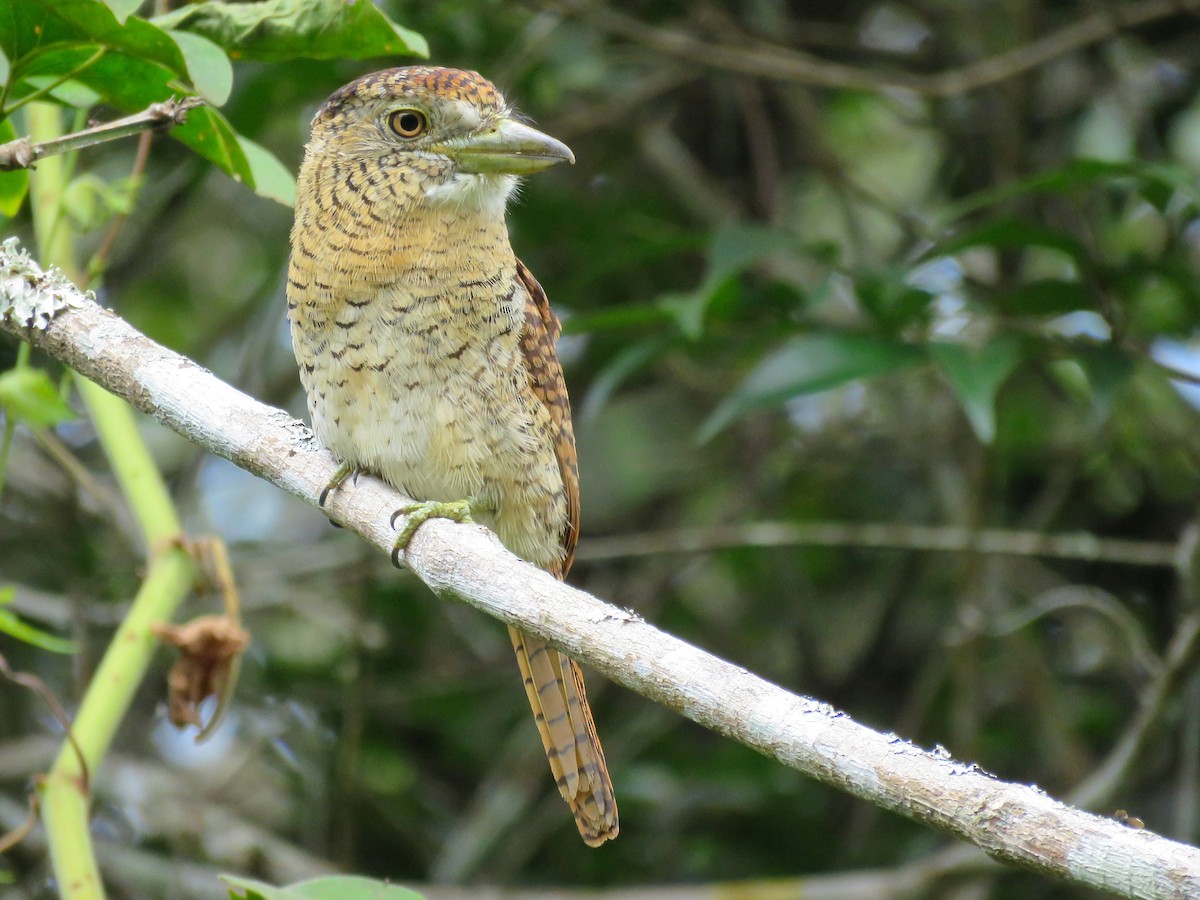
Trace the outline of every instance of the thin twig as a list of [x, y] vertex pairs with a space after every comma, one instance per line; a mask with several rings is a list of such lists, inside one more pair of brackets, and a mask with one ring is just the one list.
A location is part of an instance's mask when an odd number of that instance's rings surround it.
[[707, 66], [779, 81], [797, 82], [823, 87], [876, 91], [899, 88], [934, 97], [954, 97], [1023, 74], [1064, 55], [1113, 36], [1123, 30], [1200, 9], [1199, 0], [1145, 0], [1139, 3], [1127, 3], [1097, 12], [1027, 44], [968, 65], [931, 74], [900, 72], [885, 73], [832, 62], [794, 49], [765, 42], [737, 46], [709, 42], [684, 32], [653, 26], [619, 12], [579, 0], [538, 0], [538, 4], [586, 19], [600, 29], [667, 54]]
[[[88, 263], [87, 270], [89, 279], [94, 281], [96, 275], [103, 272], [107, 267], [108, 259], [119, 233], [129, 216], [129, 212], [118, 212], [114, 216], [98, 248]], [[139, 191], [142, 177], [147, 164], [153, 135], [152, 131], [145, 131], [140, 136], [130, 176], [133, 193]]]
[[118, 509], [119, 501], [109, 489], [99, 481], [60, 438], [52, 430], [40, 428], [31, 430], [34, 440], [43, 451], [54, 460], [75, 484], [94, 499], [100, 507]]
[[28, 811], [24, 820], [15, 824], [8, 832], [0, 835], [0, 854], [4, 854], [26, 839], [36, 826], [38, 819], [39, 798], [37, 794], [31, 791], [28, 795]]
[[172, 99], [151, 105], [141, 112], [107, 123], [102, 123], [80, 131], [40, 143], [32, 143], [27, 136], [0, 145], [0, 171], [32, 167], [39, 159], [120, 139], [158, 127], [183, 124], [189, 111], [205, 104], [201, 97], [190, 97], [179, 100]]
[[679, 66], [665, 66], [654, 70], [636, 82], [621, 89], [565, 112], [562, 117], [550, 124], [550, 132], [567, 141], [575, 136], [616, 123], [627, 127], [632, 110], [659, 100], [662, 96], [696, 80], [698, 76], [696, 72]]
[[[8, 464], [17, 422], [15, 416], [8, 414], [4, 417], [3, 431], [0, 435], [0, 497], [3, 496], [5, 485], [7, 484]], [[18, 346], [14, 369], [22, 369], [29, 366], [31, 349], [27, 343], [21, 342]]]
[[734, 87], [739, 100], [740, 110], [745, 126], [745, 139], [750, 159], [755, 205], [760, 216], [767, 221], [775, 221], [780, 191], [780, 168], [777, 139], [759, 81], [746, 77], [735, 78]]
[[1066, 612], [1088, 612], [1105, 620], [1126, 644], [1130, 658], [1142, 674], [1155, 677], [1162, 673], [1163, 663], [1155, 653], [1137, 619], [1127, 606], [1110, 593], [1100, 588], [1077, 585], [1065, 585], [1046, 592], [1032, 602], [990, 623], [982, 624], [977, 631], [996, 638], [1009, 636], [1044, 618]]
[[1151, 567], [1174, 567], [1178, 564], [1179, 548], [1174, 543], [1100, 537], [1086, 533], [1052, 534], [1030, 531], [913, 525], [900, 523], [782, 522], [755, 522], [591, 538], [578, 549], [576, 559], [586, 561], [680, 553], [695, 553], [740, 547], [834, 546], [943, 552], [972, 552], [992, 555], [1033, 556]]
[[1095, 808], [1108, 802], [1127, 781], [1152, 736], [1167, 705], [1180, 681], [1191, 672], [1200, 649], [1200, 613], [1191, 613], [1180, 622], [1164, 656], [1162, 669], [1144, 691], [1136, 713], [1123, 734], [1103, 763], [1069, 795], [1070, 802], [1086, 808]]
[[637, 132], [637, 146], [643, 158], [674, 192], [677, 199], [700, 221], [707, 225], [715, 226], [737, 218], [741, 215], [742, 207], [735, 196], [726, 191], [717, 183], [663, 120], [648, 124]]
[[71, 719], [51, 689], [38, 677], [29, 673], [13, 670], [4, 656], [0, 653], [0, 674], [17, 684], [33, 692], [40, 698], [64, 731], [66, 737], [78, 758], [80, 769], [80, 790], [85, 795], [90, 793], [90, 783], [89, 771], [86, 759], [73, 733]]
[[1190, 372], [1162, 362], [1146, 355], [1150, 362], [1158, 368], [1172, 380], [1193, 385], [1200, 385], [1200, 374]]
[[74, 78], [103, 58], [108, 51], [108, 47], [100, 47], [88, 58], [70, 70], [61, 74], [52, 82], [22, 97], [10, 106], [6, 106], [10, 81], [6, 79], [4, 91], [0, 96], [0, 120], [8, 118], [16, 111], [30, 103], [39, 101], [48, 96], [55, 90]]

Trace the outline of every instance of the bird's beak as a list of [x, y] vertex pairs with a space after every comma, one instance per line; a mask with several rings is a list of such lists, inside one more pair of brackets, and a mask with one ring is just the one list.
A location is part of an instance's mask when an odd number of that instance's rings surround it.
[[461, 170], [473, 174], [498, 174], [525, 175], [534, 173], [563, 162], [574, 163], [574, 154], [565, 144], [533, 128], [509, 119], [504, 119], [490, 129], [448, 142], [443, 151], [456, 160]]

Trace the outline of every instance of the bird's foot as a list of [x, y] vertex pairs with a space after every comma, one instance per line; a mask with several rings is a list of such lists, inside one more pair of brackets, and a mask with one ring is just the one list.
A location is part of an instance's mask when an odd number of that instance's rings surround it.
[[348, 462], [342, 462], [331, 479], [323, 489], [319, 496], [318, 505], [323, 508], [331, 492], [338, 489], [348, 478], [353, 477], [356, 481], [361, 470], [356, 466]]
[[430, 518], [446, 518], [460, 523], [473, 524], [471, 513], [476, 502], [474, 497], [456, 501], [428, 501], [415, 503], [404, 506], [395, 511], [391, 518], [391, 526], [395, 529], [397, 519], [404, 517], [405, 521], [398, 533], [394, 544], [391, 558], [394, 565], [400, 568], [399, 555], [408, 545], [418, 529]]

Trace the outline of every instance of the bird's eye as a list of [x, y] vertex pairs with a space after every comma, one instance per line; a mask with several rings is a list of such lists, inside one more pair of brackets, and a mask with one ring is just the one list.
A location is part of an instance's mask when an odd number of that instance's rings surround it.
[[427, 118], [422, 112], [412, 109], [404, 109], [393, 112], [389, 117], [388, 124], [392, 131], [400, 137], [407, 139], [413, 139], [424, 133], [427, 128]]

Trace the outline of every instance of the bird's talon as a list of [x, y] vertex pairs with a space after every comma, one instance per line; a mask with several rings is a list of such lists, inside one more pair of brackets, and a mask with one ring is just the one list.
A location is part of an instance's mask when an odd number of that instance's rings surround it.
[[428, 501], [409, 504], [399, 508], [391, 515], [390, 526], [395, 529], [397, 520], [401, 517], [407, 518], [398, 534], [393, 546], [392, 557], [393, 566], [400, 567], [398, 554], [408, 546], [418, 528], [431, 518], [447, 518], [459, 523], [473, 524], [471, 513], [474, 500], [469, 498], [463, 500], [446, 502], [442, 501]]
[[360, 470], [355, 466], [347, 462], [342, 462], [333, 476], [320, 493], [318, 501], [319, 507], [323, 509], [330, 493], [340, 487], [348, 477], [353, 477], [356, 484]]

